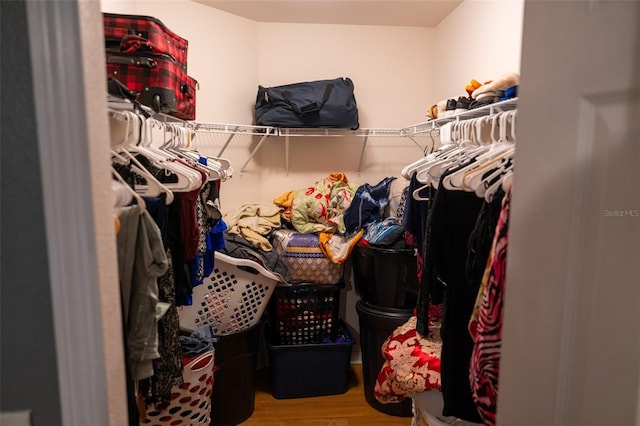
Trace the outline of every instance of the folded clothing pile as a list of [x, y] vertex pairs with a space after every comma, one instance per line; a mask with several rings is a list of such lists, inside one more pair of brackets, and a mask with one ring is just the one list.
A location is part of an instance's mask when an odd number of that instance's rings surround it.
[[510, 72], [504, 74], [497, 79], [481, 83], [473, 79], [465, 87], [468, 96], [459, 96], [457, 99], [453, 98], [441, 100], [436, 104], [431, 106], [426, 115], [431, 119], [447, 117], [469, 110], [477, 108], [501, 101], [511, 99], [517, 96], [517, 90], [519, 83], [519, 74], [514, 72]]

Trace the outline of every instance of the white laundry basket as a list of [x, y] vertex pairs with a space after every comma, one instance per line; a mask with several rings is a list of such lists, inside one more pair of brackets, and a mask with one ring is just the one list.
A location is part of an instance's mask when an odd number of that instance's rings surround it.
[[151, 406], [146, 412], [145, 419], [140, 421], [140, 426], [172, 426], [176, 425], [205, 426], [210, 425], [211, 417], [211, 405], [214, 377], [214, 351], [212, 350], [199, 355], [183, 366], [183, 385], [173, 387], [169, 406], [162, 410], [158, 410]]
[[192, 305], [178, 307], [180, 328], [190, 332], [203, 325], [211, 326], [214, 335], [227, 335], [248, 329], [259, 321], [274, 290], [280, 280], [277, 276], [254, 261], [232, 257], [219, 252], [215, 252], [215, 266], [211, 276], [205, 279], [204, 283], [193, 288]]

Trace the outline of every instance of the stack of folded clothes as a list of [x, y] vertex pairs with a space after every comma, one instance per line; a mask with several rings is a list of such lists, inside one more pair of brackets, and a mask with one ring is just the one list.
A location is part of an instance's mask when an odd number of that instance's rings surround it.
[[519, 80], [519, 73], [511, 72], [502, 75], [498, 79], [488, 81], [483, 84], [474, 79], [471, 80], [469, 84], [465, 86], [466, 96], [459, 96], [457, 99], [453, 98], [442, 100], [429, 108], [427, 115], [430, 119], [434, 119], [452, 116], [459, 113], [516, 97]]

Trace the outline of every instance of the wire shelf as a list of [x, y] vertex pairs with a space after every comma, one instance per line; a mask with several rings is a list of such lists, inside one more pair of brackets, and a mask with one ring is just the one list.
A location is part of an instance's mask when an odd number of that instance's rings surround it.
[[332, 128], [278, 128], [279, 136], [301, 137], [343, 137], [347, 136], [360, 137], [401, 137], [405, 136], [402, 131], [402, 129], [396, 128], [364, 128], [355, 130]]
[[446, 117], [439, 118], [408, 126], [400, 130], [406, 135], [404, 136], [425, 134], [437, 129], [446, 123], [471, 119], [495, 114], [516, 109], [518, 98], [513, 98], [505, 101], [498, 102], [474, 109], [466, 111]]
[[265, 136], [276, 136], [278, 133], [278, 129], [270, 126], [259, 126], [236, 124], [208, 123], [202, 122], [187, 123], [194, 131], [215, 133], [238, 134]]

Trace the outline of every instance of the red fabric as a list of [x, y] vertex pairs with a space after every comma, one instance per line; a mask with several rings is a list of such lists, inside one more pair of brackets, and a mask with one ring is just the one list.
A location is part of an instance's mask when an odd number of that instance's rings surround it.
[[[183, 248], [184, 248], [184, 257], [186, 261], [193, 260], [197, 255], [200, 238], [200, 230], [197, 215], [197, 209], [196, 204], [198, 200], [200, 192], [200, 188], [188, 192], [178, 193], [177, 198], [179, 202], [180, 212], [180, 225]], [[193, 169], [199, 172], [202, 178], [202, 184], [204, 185], [208, 178], [204, 173], [196, 169]], [[189, 167], [192, 167], [186, 162], [176, 159], [175, 161], [179, 162]]]
[[504, 291], [505, 291], [509, 214], [511, 193], [509, 189], [502, 201], [502, 207], [495, 233], [489, 260], [483, 281], [482, 291], [477, 318], [472, 318], [469, 327], [475, 342], [470, 363], [470, 381], [472, 393], [479, 414], [485, 425], [492, 426], [496, 425], [496, 418], [498, 394], [498, 382], [500, 370]]
[[[442, 342], [439, 336], [440, 332], [439, 322], [435, 321], [429, 328], [429, 338], [422, 337], [416, 330], [416, 316], [412, 316], [406, 323], [397, 328], [382, 345], [381, 352], [385, 361], [379, 373], [374, 389], [374, 396], [380, 403], [391, 403], [400, 402], [410, 395], [433, 389], [441, 390], [440, 377], [440, 354]], [[434, 315], [429, 318], [440, 318]]]

